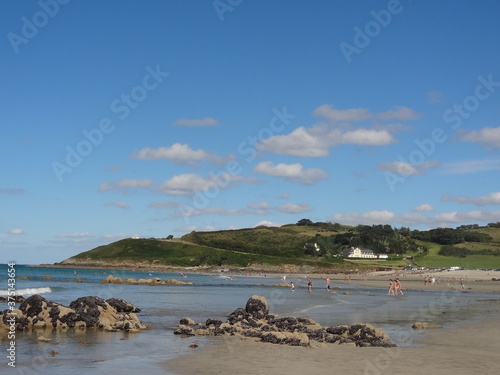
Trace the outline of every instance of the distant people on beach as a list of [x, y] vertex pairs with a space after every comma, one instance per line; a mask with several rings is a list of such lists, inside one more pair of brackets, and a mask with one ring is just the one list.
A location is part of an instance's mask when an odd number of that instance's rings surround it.
[[400, 278], [393, 279], [395, 280], [390, 279], [388, 294], [389, 295], [398, 295], [398, 291], [402, 295], [404, 294], [402, 290], [401, 283], [399, 279]]
[[401, 283], [398, 277], [394, 281], [394, 289], [395, 295], [397, 295], [399, 291], [400, 292], [402, 296], [404, 294], [401, 287]]
[[292, 293], [295, 289], [295, 286], [293, 282], [290, 282], [291, 289]]
[[330, 286], [331, 281], [329, 277], [327, 277], [326, 280], [326, 289], [327, 291], [331, 291]]
[[396, 294], [394, 292], [394, 282], [391, 278], [390, 280], [388, 292], [388, 295], [392, 295]]
[[309, 275], [307, 278], [308, 282], [308, 292], [311, 292], [312, 290], [312, 279]]
[[465, 289], [464, 280], [462, 277], [460, 280], [460, 285], [461, 289]]

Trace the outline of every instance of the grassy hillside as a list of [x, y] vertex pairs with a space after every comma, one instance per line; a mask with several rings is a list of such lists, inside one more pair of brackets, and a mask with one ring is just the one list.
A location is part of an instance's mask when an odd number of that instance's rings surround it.
[[[312, 267], [316, 269], [325, 269], [340, 268], [347, 269], [384, 266], [401, 267], [411, 261], [416, 265], [430, 267], [445, 267], [458, 266], [466, 268], [500, 268], [500, 228], [479, 228], [471, 231], [489, 234], [488, 242], [463, 242], [452, 245], [453, 251], [459, 250], [465, 253], [460, 256], [446, 256], [439, 254], [442, 245], [424, 240], [415, 240], [418, 251], [392, 254], [389, 261], [366, 260], [360, 261], [346, 261], [334, 256], [343, 247], [331, 242], [348, 234], [356, 233], [356, 227], [339, 226], [338, 224], [313, 225], [286, 225], [280, 228], [272, 227], [206, 232], [192, 232], [174, 240], [146, 239], [125, 239], [81, 253], [62, 262], [64, 264], [76, 263], [89, 265], [98, 263], [117, 264], [154, 264], [168, 266], [190, 267], [195, 266], [220, 266], [249, 267], [291, 265]], [[306, 255], [304, 248], [305, 243], [317, 243], [329, 248], [322, 250], [321, 256]]]
[[[332, 262], [308, 258], [292, 258], [268, 255], [247, 253], [198, 245], [181, 241], [172, 241], [153, 239], [134, 239], [128, 238], [106, 245], [100, 246], [94, 249], [84, 252], [65, 260], [62, 264], [82, 263], [89, 264], [104, 262], [111, 264], [116, 263], [139, 263], [186, 267], [199, 266], [229, 266], [246, 267], [254, 265], [261, 265], [278, 266], [284, 264], [290, 264], [300, 266], [311, 266], [317, 268], [327, 268], [332, 267]], [[336, 263], [342, 262], [339, 258]]]
[[[470, 231], [488, 234], [493, 239], [489, 242], [467, 242], [454, 245], [459, 248], [465, 248], [473, 251], [471, 254], [464, 257], [448, 256], [443, 256], [438, 254], [441, 246], [437, 244], [429, 242], [421, 242], [421, 244], [428, 247], [428, 253], [417, 255], [414, 260], [416, 264], [426, 267], [438, 268], [443, 267], [447, 268], [455, 266], [472, 269], [486, 268], [487, 269], [500, 269], [500, 228], [478, 228]], [[474, 251], [479, 252], [486, 249], [498, 253], [498, 255], [486, 255], [474, 254]]]
[[206, 246], [222, 249], [238, 251], [246, 253], [258, 254], [289, 257], [298, 257], [304, 254], [303, 248], [306, 242], [314, 242], [314, 236], [318, 231], [305, 226], [302, 227], [290, 226], [288, 227], [264, 227], [247, 229], [206, 232], [192, 232], [182, 237], [182, 240], [196, 244]]

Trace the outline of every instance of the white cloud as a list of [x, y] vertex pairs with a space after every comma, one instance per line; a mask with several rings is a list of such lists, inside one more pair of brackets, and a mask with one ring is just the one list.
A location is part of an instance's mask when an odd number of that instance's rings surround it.
[[421, 115], [406, 107], [397, 107], [384, 112], [374, 113], [364, 108], [354, 108], [342, 110], [336, 109], [326, 104], [315, 109], [312, 115], [326, 119], [326, 123], [316, 124], [310, 128], [300, 127], [293, 130], [290, 134], [273, 136], [260, 142], [257, 147], [261, 150], [281, 154], [302, 157], [321, 157], [328, 156], [330, 148], [343, 144], [348, 144], [368, 146], [383, 146], [391, 144], [397, 141], [391, 134], [409, 129], [407, 125], [399, 123], [389, 124], [374, 123], [373, 127], [353, 128], [351, 124], [356, 122], [368, 120], [374, 122], [400, 121], [415, 120]]
[[11, 230], [10, 231], [9, 229], [8, 234], [15, 235], [23, 235], [25, 234], [24, 230], [17, 228]]
[[452, 163], [448, 163], [443, 165], [443, 174], [463, 174], [479, 172], [494, 170], [500, 170], [500, 159], [478, 159], [472, 160], [460, 161]]
[[161, 193], [171, 195], [180, 195], [189, 196], [196, 192], [206, 191], [210, 189], [219, 190], [235, 186], [238, 183], [255, 183], [259, 181], [254, 178], [248, 178], [238, 175], [230, 174], [225, 172], [221, 175], [211, 175], [207, 177], [202, 177], [195, 174], [185, 174], [177, 175], [165, 181], [159, 186], [158, 191]]
[[261, 150], [272, 152], [277, 154], [290, 155], [301, 157], [324, 157], [329, 155], [328, 149], [331, 147], [324, 134], [318, 134], [319, 127], [311, 129], [307, 129], [303, 127], [299, 127], [291, 133], [287, 135], [281, 135], [273, 136], [260, 142], [257, 147]]
[[430, 227], [454, 226], [461, 224], [487, 222], [493, 221], [494, 222], [500, 221], [500, 211], [480, 210], [465, 212], [460, 212], [456, 211], [450, 212], [445, 212], [427, 216], [420, 213], [407, 213], [397, 214], [391, 211], [384, 210], [382, 211], [370, 211], [359, 214], [358, 212], [348, 213], [342, 213], [331, 215], [329, 220], [343, 224], [355, 225], [362, 224], [366, 225], [385, 224], [389, 224], [395, 226], [396, 224], [410, 226], [424, 225]]
[[463, 141], [468, 142], [481, 143], [484, 147], [492, 149], [500, 148], [500, 127], [492, 128], [494, 127], [486, 127], [480, 130], [474, 130], [470, 131], [466, 130], [459, 132], [459, 138]]
[[469, 203], [481, 206], [488, 205], [496, 205], [500, 204], [500, 192], [493, 192], [485, 196], [474, 197], [460, 196], [451, 196], [447, 194], [443, 195], [441, 199], [443, 201], [462, 203], [466, 204]]
[[377, 113], [373, 113], [367, 109], [363, 108], [355, 108], [344, 110], [339, 110], [330, 105], [326, 104], [317, 108], [313, 111], [313, 115], [327, 119], [334, 122], [354, 122], [370, 120], [391, 121], [405, 121], [418, 119], [421, 115], [406, 107], [394, 107], [393, 109], [383, 112]]
[[351, 144], [360, 145], [381, 146], [391, 144], [397, 142], [390, 133], [386, 130], [362, 129], [358, 129], [346, 132], [338, 136], [339, 144]]
[[407, 176], [412, 175], [424, 175], [427, 169], [437, 168], [439, 164], [437, 161], [426, 161], [418, 165], [414, 165], [409, 163], [399, 161], [390, 162], [380, 163], [378, 166], [379, 169], [390, 172], [397, 173], [401, 175]]
[[310, 205], [309, 203], [287, 203], [276, 207], [277, 210], [284, 213], [300, 213], [307, 212], [311, 210]]
[[217, 119], [213, 118], [208, 118], [206, 117], [202, 119], [179, 119], [174, 122], [174, 125], [179, 126], [215, 126], [219, 125], [219, 121]]
[[324, 180], [328, 178], [328, 174], [323, 170], [318, 168], [304, 169], [300, 163], [290, 164], [278, 163], [280, 164], [275, 165], [270, 161], [266, 161], [264, 162], [260, 162], [253, 170], [254, 172], [286, 179], [288, 181], [301, 184], [302, 185], [310, 185], [314, 184], [320, 180]]
[[266, 220], [262, 220], [260, 221], [254, 225], [254, 229], [256, 227], [262, 226], [273, 227], [280, 227], [284, 224], [280, 223], [277, 223]]
[[279, 154], [296, 156], [301, 157], [323, 157], [329, 155], [329, 149], [341, 144], [349, 144], [369, 146], [382, 146], [391, 144], [397, 141], [387, 130], [380, 130], [361, 128], [353, 130], [344, 130], [327, 126], [320, 124], [308, 129], [303, 127], [298, 128], [288, 135], [279, 135], [271, 137], [259, 143], [257, 147], [261, 150]]
[[416, 212], [434, 212], [435, 210], [435, 209], [432, 205], [428, 204], [424, 204], [414, 207], [413, 211]]
[[117, 201], [115, 202], [108, 202], [104, 204], [105, 206], [116, 207], [126, 209], [130, 208], [128, 207], [130, 206], [126, 203], [122, 201]]
[[438, 222], [447, 223], [476, 223], [479, 221], [493, 221], [495, 222], [500, 221], [500, 211], [480, 210], [474, 210], [476, 211], [460, 212], [456, 211], [443, 213], [435, 215], [434, 219]]
[[133, 152], [130, 156], [131, 158], [143, 160], [152, 160], [167, 159], [177, 164], [183, 165], [198, 162], [208, 162], [216, 164], [223, 164], [235, 159], [234, 155], [225, 156], [225, 157], [199, 149], [200, 150], [193, 150], [189, 145], [185, 144], [175, 143], [174, 145], [167, 147], [160, 147], [155, 149], [149, 148], [145, 148]]
[[139, 189], [146, 189], [151, 188], [153, 184], [153, 180], [147, 179], [123, 179], [118, 181], [112, 182], [103, 182], [98, 189], [99, 192], [114, 191], [126, 194], [131, 193]]

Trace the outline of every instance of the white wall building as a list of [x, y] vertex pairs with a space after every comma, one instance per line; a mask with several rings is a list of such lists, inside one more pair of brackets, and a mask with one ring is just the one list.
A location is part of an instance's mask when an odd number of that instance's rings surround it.
[[377, 257], [372, 250], [362, 249], [358, 247], [354, 248], [355, 247], [352, 247], [348, 249], [344, 249], [343, 254], [345, 258], [361, 258], [372, 259], [376, 259]]

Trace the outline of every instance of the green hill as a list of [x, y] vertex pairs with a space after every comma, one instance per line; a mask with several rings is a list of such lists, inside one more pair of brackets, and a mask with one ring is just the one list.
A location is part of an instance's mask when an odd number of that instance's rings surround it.
[[[297, 270], [302, 266], [319, 270], [389, 267], [403, 266], [411, 262], [416, 265], [431, 267], [443, 267], [458, 266], [472, 268], [500, 268], [500, 227], [477, 227], [465, 229], [439, 228], [427, 231], [411, 231], [407, 228], [393, 228], [388, 225], [359, 225], [355, 227], [329, 223], [313, 223], [305, 218], [298, 223], [278, 227], [261, 227], [246, 229], [205, 232], [192, 232], [177, 239], [124, 239], [81, 253], [63, 261], [61, 265], [102, 266], [106, 265], [144, 267], [155, 265], [169, 267], [245, 267], [263, 269], [286, 267]], [[343, 248], [357, 246], [372, 249], [377, 253], [389, 253], [389, 261], [370, 260], [344, 261], [340, 255]]]

